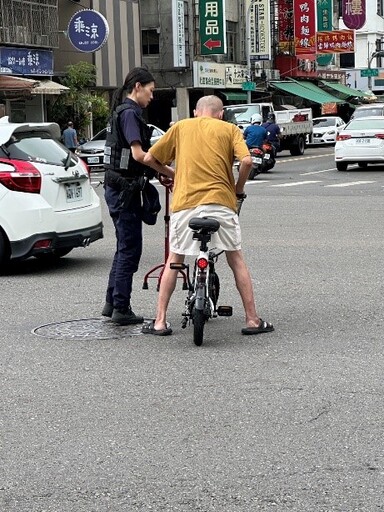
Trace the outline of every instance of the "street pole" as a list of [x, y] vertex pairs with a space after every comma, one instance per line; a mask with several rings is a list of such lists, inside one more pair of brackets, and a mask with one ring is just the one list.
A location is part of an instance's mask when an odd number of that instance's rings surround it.
[[368, 61], [368, 88], [371, 93], [372, 93], [372, 83], [371, 68], [371, 64], [373, 59], [374, 59], [378, 52], [373, 52], [371, 56]]

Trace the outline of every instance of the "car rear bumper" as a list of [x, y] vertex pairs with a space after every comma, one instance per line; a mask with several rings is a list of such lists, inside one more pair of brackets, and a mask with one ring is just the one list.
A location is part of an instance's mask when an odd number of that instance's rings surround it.
[[[56, 233], [52, 232], [35, 234], [22, 240], [10, 242], [11, 254], [11, 260], [24, 259], [37, 254], [46, 253], [51, 253], [53, 250], [66, 248], [85, 247], [97, 240], [103, 238], [103, 225], [102, 222], [92, 227], [61, 233]], [[35, 248], [36, 243], [40, 242], [45, 240], [50, 240], [51, 242], [49, 248]]]

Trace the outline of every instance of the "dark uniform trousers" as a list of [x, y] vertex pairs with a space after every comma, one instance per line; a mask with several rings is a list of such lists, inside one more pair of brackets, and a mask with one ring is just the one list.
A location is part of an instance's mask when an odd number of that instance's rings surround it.
[[136, 193], [131, 202], [129, 208], [122, 208], [119, 199], [120, 192], [106, 184], [105, 191], [105, 198], [115, 229], [117, 245], [110, 273], [106, 295], [106, 302], [111, 304], [117, 309], [123, 310], [130, 305], [133, 278], [133, 274], [137, 271], [142, 252], [142, 223], [140, 203], [141, 204], [140, 192]]

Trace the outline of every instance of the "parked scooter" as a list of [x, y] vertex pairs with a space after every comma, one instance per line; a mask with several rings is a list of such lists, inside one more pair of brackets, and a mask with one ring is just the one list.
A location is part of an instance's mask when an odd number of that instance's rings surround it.
[[271, 142], [267, 141], [265, 141], [262, 146], [263, 154], [263, 158], [261, 166], [261, 173], [265, 173], [267, 172], [275, 166], [276, 161], [275, 154], [275, 150]]

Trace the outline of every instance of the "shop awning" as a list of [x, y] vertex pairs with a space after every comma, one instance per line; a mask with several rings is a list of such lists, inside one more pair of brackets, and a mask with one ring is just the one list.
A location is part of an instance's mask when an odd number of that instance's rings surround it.
[[319, 104], [332, 103], [344, 103], [344, 101], [339, 98], [328, 93], [310, 82], [306, 82], [305, 84], [294, 81], [273, 81], [269, 84], [291, 95], [298, 96], [308, 100]]
[[36, 86], [30, 91], [33, 95], [37, 94], [58, 95], [63, 93], [67, 93], [70, 89], [67, 87], [52, 81], [53, 80], [45, 79], [43, 80], [39, 80]]
[[245, 92], [234, 92], [224, 91], [226, 92], [220, 91], [221, 94], [229, 101], [247, 101], [247, 93]]
[[354, 89], [346, 86], [342, 84], [323, 80], [320, 82], [325, 86], [341, 94], [343, 98], [354, 97], [367, 98], [370, 96], [369, 95], [359, 90]]
[[18, 77], [7, 75], [0, 75], [0, 91], [20, 92], [24, 91], [28, 92], [32, 90], [37, 84], [36, 80], [27, 79], [22, 77]]

